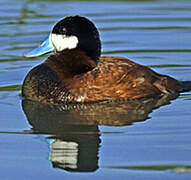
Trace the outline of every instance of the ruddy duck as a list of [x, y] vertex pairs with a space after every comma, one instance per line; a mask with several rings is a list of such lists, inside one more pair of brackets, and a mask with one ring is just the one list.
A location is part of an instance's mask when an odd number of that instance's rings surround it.
[[58, 103], [90, 102], [109, 101], [135, 99], [160, 96], [164, 94], [169, 94], [178, 93], [183, 90], [183, 83], [176, 80], [168, 76], [159, 74], [146, 67], [133, 62], [128, 59], [119, 57], [100, 57], [101, 53], [101, 44], [98, 31], [94, 24], [91, 21], [84, 17], [78, 16], [70, 16], [59, 21], [54, 27], [47, 40], [42, 43], [39, 47], [26, 54], [25, 57], [36, 57], [50, 52], [55, 51], [55, 54], [48, 57], [46, 61], [32, 69], [25, 78], [22, 88], [22, 96], [28, 99], [48, 103], [60, 104]]

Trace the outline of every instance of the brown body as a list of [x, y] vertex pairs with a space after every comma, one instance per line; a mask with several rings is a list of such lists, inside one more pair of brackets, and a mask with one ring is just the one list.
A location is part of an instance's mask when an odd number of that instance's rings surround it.
[[111, 101], [116, 100], [138, 99], [148, 97], [154, 97], [170, 93], [178, 93], [181, 84], [176, 80], [166, 75], [161, 75], [146, 67], [135, 63], [125, 58], [117, 57], [101, 57], [97, 64], [82, 51], [75, 49], [50, 56], [45, 62], [31, 70], [25, 79], [22, 92], [24, 97], [28, 99], [49, 103], [56, 103], [83, 102]]

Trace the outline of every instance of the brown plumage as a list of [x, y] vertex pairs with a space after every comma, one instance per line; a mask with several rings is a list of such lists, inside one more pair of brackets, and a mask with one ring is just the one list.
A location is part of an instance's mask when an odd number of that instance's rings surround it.
[[98, 30], [92, 22], [85, 17], [77, 16], [69, 16], [59, 21], [53, 28], [47, 40], [45, 41], [37, 48], [25, 55], [27, 57], [34, 57], [42, 55], [49, 52], [54, 51], [54, 55], [49, 56], [45, 62], [32, 69], [25, 78], [22, 89], [22, 95], [27, 99], [49, 103], [59, 104], [62, 103], [82, 103], [87, 102], [110, 101], [147, 98], [160, 96], [166, 94], [177, 94], [180, 92], [191, 90], [191, 82], [180, 82], [166, 75], [161, 75], [146, 67], [133, 62], [125, 58], [117, 57], [100, 57], [101, 53], [101, 43]]
[[125, 58], [117, 57], [101, 57], [97, 64], [82, 51], [78, 49], [74, 49], [63, 53], [58, 53], [49, 57], [44, 63], [31, 70], [24, 81], [23, 88], [23, 95], [29, 99], [49, 103], [87, 102], [108, 101], [119, 100], [136, 99], [159, 96], [163, 94], [174, 93], [178, 93], [181, 84], [176, 80], [168, 76], [161, 75], [146, 67], [133, 62]]

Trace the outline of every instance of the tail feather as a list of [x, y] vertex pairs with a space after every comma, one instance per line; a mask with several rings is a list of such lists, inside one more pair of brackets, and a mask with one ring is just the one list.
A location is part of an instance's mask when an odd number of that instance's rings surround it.
[[181, 81], [180, 84], [181, 82], [181, 87], [179, 91], [181, 93], [182, 92], [186, 92], [191, 91], [191, 81]]

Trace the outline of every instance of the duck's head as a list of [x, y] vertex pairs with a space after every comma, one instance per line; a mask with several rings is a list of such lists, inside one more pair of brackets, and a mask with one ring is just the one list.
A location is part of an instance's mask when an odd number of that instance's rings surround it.
[[26, 57], [36, 57], [53, 51], [57, 53], [60, 53], [66, 50], [69, 50], [77, 48], [85, 52], [90, 57], [94, 60], [96, 61], [99, 59], [101, 52], [101, 44], [98, 31], [94, 24], [91, 21], [84, 17], [78, 16], [70, 16], [63, 19], [62, 19], [57, 23], [55, 25], [50, 33], [49, 37], [38, 47], [26, 54], [23, 55]]

